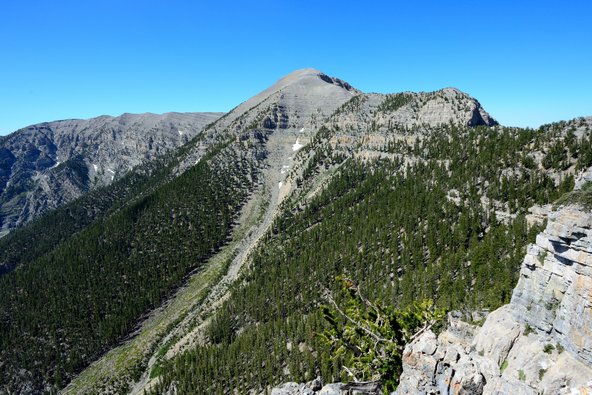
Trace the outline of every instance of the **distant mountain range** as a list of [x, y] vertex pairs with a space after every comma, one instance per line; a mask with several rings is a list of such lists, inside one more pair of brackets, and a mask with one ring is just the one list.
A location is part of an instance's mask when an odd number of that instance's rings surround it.
[[86, 120], [65, 120], [41, 123], [24, 128], [0, 139], [0, 236], [48, 211], [64, 204], [95, 188], [107, 185], [136, 166], [184, 144], [194, 137], [208, 124], [218, 119], [223, 113], [169, 113], [160, 115], [148, 114], [124, 114], [118, 117], [102, 116]]

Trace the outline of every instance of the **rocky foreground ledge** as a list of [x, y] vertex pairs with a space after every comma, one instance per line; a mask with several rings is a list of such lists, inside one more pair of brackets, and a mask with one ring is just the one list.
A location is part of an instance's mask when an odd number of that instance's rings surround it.
[[406, 348], [403, 357], [404, 370], [396, 395], [437, 393], [442, 394], [592, 394], [592, 214], [582, 208], [570, 206], [551, 213], [545, 231], [538, 235], [535, 244], [529, 246], [521, 268], [520, 277], [510, 303], [489, 314], [481, 328], [452, 318], [448, 329], [438, 336], [429, 331]]

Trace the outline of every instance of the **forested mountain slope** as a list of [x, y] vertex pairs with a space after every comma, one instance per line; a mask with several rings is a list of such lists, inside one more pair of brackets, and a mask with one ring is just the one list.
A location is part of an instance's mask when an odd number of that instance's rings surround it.
[[[347, 353], [336, 361], [331, 358], [333, 353], [317, 334], [326, 328], [319, 307], [324, 286], [339, 294], [333, 278], [342, 273], [356, 279], [368, 297], [388, 304], [404, 306], [417, 299], [432, 298], [441, 306], [451, 309], [491, 309], [509, 301], [526, 245], [541, 228], [527, 226], [527, 207], [551, 202], [573, 187], [573, 170], [591, 165], [589, 124], [577, 122], [557, 124], [536, 131], [511, 128], [472, 128], [448, 126], [413, 131], [417, 138], [386, 143], [381, 149], [369, 149], [361, 144], [351, 157], [342, 153], [352, 148], [330, 143], [338, 132], [325, 129], [309, 147], [307, 164], [300, 175], [292, 174], [299, 189], [282, 205], [282, 210], [270, 231], [251, 257], [251, 270], [245, 272], [240, 285], [221, 309], [208, 330], [210, 341], [164, 363], [162, 378], [152, 390], [161, 394], [173, 387], [180, 393], [190, 393], [198, 388], [208, 393], [227, 393], [234, 389], [259, 392], [279, 382], [289, 380], [308, 381], [320, 374], [326, 382], [348, 379], [339, 367], [349, 359]], [[330, 181], [319, 187], [316, 181], [325, 173], [332, 173]], [[586, 135], [581, 139], [572, 139], [571, 127]], [[556, 150], [562, 154], [553, 160]]]
[[439, 306], [458, 309], [495, 308], [509, 300], [526, 244], [539, 229], [527, 208], [548, 204], [572, 188], [578, 173], [592, 165], [591, 119], [581, 119], [549, 125], [536, 130], [501, 127], [469, 96], [451, 87], [433, 93], [364, 94], [345, 82], [312, 69], [298, 70], [226, 114], [181, 148], [41, 218], [0, 241], [0, 257], [6, 269], [18, 267], [0, 277], [0, 389], [15, 393], [50, 393], [61, 389], [69, 393], [165, 393], [175, 388], [178, 393], [259, 393], [286, 379], [301, 381], [321, 373], [326, 381], [340, 378], [347, 353], [335, 361], [328, 346], [315, 334], [325, 328], [320, 312], [321, 290], [328, 286], [339, 297], [334, 276], [345, 273], [358, 280], [369, 296], [401, 307], [422, 296], [433, 298]]
[[[252, 269], [244, 274], [243, 281], [213, 320], [201, 345], [175, 358], [176, 345], [164, 344], [160, 354], [165, 356], [158, 370], [163, 378], [147, 386], [157, 392], [170, 390], [226, 393], [233, 389], [259, 391], [285, 379], [310, 379], [321, 372], [325, 380], [339, 379], [341, 362], [333, 363], [328, 348], [314, 335], [325, 327], [318, 308], [321, 288], [331, 285], [335, 275], [345, 272], [361, 281], [366, 292], [391, 304], [404, 305], [419, 297], [434, 297], [441, 306], [467, 309], [494, 308], [509, 300], [527, 240], [531, 240], [539, 228], [526, 226], [538, 218], [528, 214], [527, 207], [549, 203], [573, 187], [574, 176], [591, 164], [590, 119], [559, 123], [532, 130], [499, 127], [472, 99], [454, 89], [425, 94], [357, 95], [334, 112], [296, 159], [278, 188], [288, 191], [277, 220], [248, 261]], [[440, 122], [417, 119], [406, 114], [431, 103], [450, 103], [440, 115]], [[450, 120], [451, 113], [474, 106], [482, 116]]]
[[165, 153], [186, 143], [206, 126], [220, 117], [222, 113], [169, 113], [160, 115], [147, 113], [143, 114], [124, 114], [118, 117], [105, 116], [84, 120], [77, 119], [47, 122], [24, 128], [0, 139], [0, 237], [14, 229], [48, 211], [66, 203], [97, 187], [110, 184], [113, 180], [122, 176], [134, 167]]
[[[0, 284], [2, 343], [0, 357], [3, 362], [2, 383], [8, 391], [25, 392], [51, 391], [62, 386], [79, 370], [131, 331], [142, 314], [154, 308], [176, 287], [190, 271], [197, 269], [225, 243], [242, 206], [254, 188], [268, 188], [278, 183], [273, 177], [259, 182], [259, 171], [273, 165], [273, 176], [278, 177], [284, 161], [289, 161], [298, 131], [320, 112], [305, 105], [299, 106], [299, 117], [287, 131], [274, 137], [274, 131], [288, 129], [283, 125], [272, 125], [282, 99], [307, 93], [299, 84], [283, 84], [280, 88], [271, 90], [259, 109], [237, 109], [175, 153], [137, 171], [88, 197], [84, 197], [24, 228], [5, 241], [3, 250], [6, 269], [20, 264], [19, 268], [3, 276]], [[328, 96], [334, 104], [325, 103], [328, 112], [352, 96], [346, 88], [320, 79], [316, 75], [307, 77], [312, 88], [311, 98]], [[35, 231], [43, 228], [43, 243], [30, 245], [36, 240]], [[270, 127], [245, 127], [249, 125], [265, 125]], [[303, 103], [315, 103], [303, 97]], [[292, 85], [297, 93], [289, 93]]]

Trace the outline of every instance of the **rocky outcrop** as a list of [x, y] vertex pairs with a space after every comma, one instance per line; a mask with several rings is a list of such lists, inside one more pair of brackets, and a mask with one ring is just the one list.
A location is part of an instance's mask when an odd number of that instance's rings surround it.
[[521, 268], [520, 278], [512, 297], [511, 303], [491, 313], [481, 328], [463, 322], [450, 315], [450, 327], [438, 336], [428, 332], [406, 348], [403, 357], [404, 368], [397, 394], [564, 394], [592, 392], [592, 215], [582, 207], [567, 206], [549, 214], [547, 228], [536, 238], [536, 244], [529, 246]]
[[328, 384], [323, 386], [322, 379], [319, 377], [314, 380], [305, 384], [300, 384], [293, 382], [289, 382], [272, 389], [271, 395], [365, 395], [377, 395], [382, 393], [378, 382], [350, 383], [336, 383]]
[[322, 379], [318, 378], [306, 384], [300, 384], [292, 382], [285, 383], [278, 387], [272, 389], [271, 395], [341, 395], [342, 384], [339, 383], [330, 384], [323, 386]]
[[[467, 94], [455, 88], [446, 88], [439, 91], [428, 93], [418, 94], [418, 102], [415, 117], [417, 124], [424, 123], [435, 125], [451, 122], [455, 124], [470, 126], [477, 126], [481, 125], [492, 126], [497, 125], [497, 121], [486, 112], [478, 101]], [[407, 124], [412, 120], [407, 120]]]
[[335, 126], [344, 131], [354, 132], [359, 131], [368, 132], [368, 125], [373, 125], [370, 131], [371, 135], [381, 136], [385, 134], [401, 133], [408, 130], [426, 127], [434, 127], [444, 124], [452, 124], [462, 126], [477, 126], [482, 125], [491, 126], [498, 125], [497, 121], [486, 112], [478, 101], [467, 94], [455, 88], [447, 88], [434, 92], [405, 92], [392, 95], [376, 94], [362, 94], [353, 101], [341, 108], [331, 119], [330, 126]]
[[84, 120], [64, 120], [33, 125], [15, 132], [0, 140], [0, 236], [42, 214], [76, 198], [93, 188], [106, 185], [141, 163], [182, 145], [199, 133], [203, 127], [219, 118], [221, 113], [168, 113], [163, 115], [149, 114], [124, 114], [118, 117], [105, 116]]
[[549, 223], [545, 231], [537, 236], [536, 244], [529, 247], [519, 282], [513, 293], [512, 303], [514, 315], [541, 333], [552, 335], [563, 347], [583, 362], [592, 366], [592, 214], [574, 207], [568, 207], [550, 214]]
[[[579, 174], [575, 180], [575, 189], [580, 189], [587, 183], [592, 182], [592, 168], [590, 168], [585, 171]], [[590, 122], [592, 125], [592, 118]]]

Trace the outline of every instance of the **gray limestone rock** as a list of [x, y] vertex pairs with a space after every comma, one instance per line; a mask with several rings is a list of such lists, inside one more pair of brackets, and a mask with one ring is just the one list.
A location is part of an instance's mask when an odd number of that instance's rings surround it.
[[319, 391], [323, 386], [322, 378], [321, 377], [317, 377], [309, 383], [307, 384], [309, 388], [310, 388], [314, 391]]
[[592, 265], [592, 215], [575, 207], [566, 207], [549, 215], [549, 223], [545, 231], [537, 236], [536, 245], [529, 249], [525, 261], [526, 265], [522, 269], [519, 281], [514, 291], [511, 304], [514, 308], [515, 316], [541, 332], [551, 335], [565, 348], [569, 350], [583, 362], [592, 365]]
[[316, 395], [342, 395], [342, 384], [338, 383], [333, 383], [335, 384], [329, 384], [324, 386], [321, 390], [316, 393]]
[[270, 395], [310, 395], [314, 394], [313, 390], [309, 388], [304, 384], [298, 384], [293, 382], [283, 383], [280, 387], [273, 388]]
[[490, 314], [481, 328], [469, 325], [450, 315], [450, 327], [438, 336], [433, 347], [435, 335], [428, 332], [406, 347], [403, 357], [404, 368], [397, 394], [536, 394], [552, 394], [589, 393], [592, 389], [592, 273], [590, 269], [592, 261], [592, 215], [578, 207], [565, 207], [549, 214], [549, 222], [544, 232], [538, 235], [536, 244], [529, 246], [511, 302]]
[[583, 172], [578, 175], [575, 181], [574, 190], [580, 190], [587, 183], [592, 182], [592, 168], [590, 168]]
[[[507, 305], [491, 313], [486, 320], [483, 326], [476, 336], [473, 341], [472, 346], [478, 353], [482, 353], [493, 360], [497, 365], [501, 365], [520, 334], [522, 330], [521, 324], [515, 321]], [[496, 325], [490, 325], [493, 321]]]
[[285, 383], [271, 390], [271, 395], [342, 395], [342, 383], [334, 383], [319, 387], [316, 380], [308, 384], [300, 384], [292, 382]]

